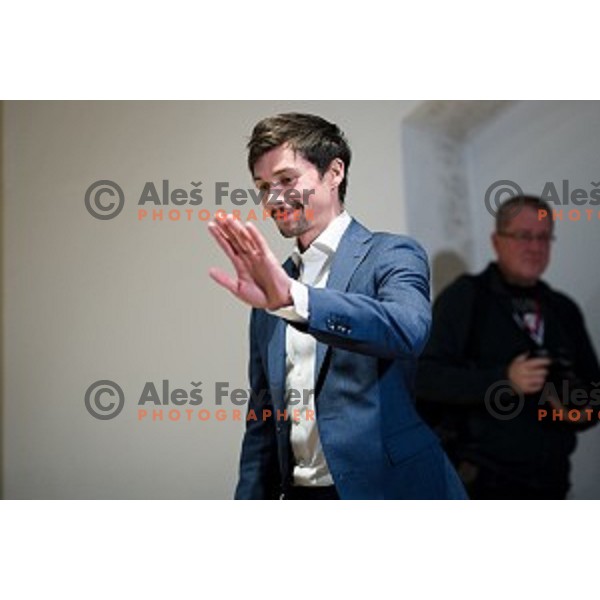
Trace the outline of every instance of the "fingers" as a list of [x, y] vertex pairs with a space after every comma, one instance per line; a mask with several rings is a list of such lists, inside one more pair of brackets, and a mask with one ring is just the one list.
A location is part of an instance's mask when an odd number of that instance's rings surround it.
[[235, 263], [239, 260], [236, 249], [232, 246], [231, 241], [226, 235], [216, 222], [209, 222], [208, 227], [209, 231], [218, 244], [224, 251], [231, 261]]
[[552, 364], [552, 359], [548, 358], [535, 358], [525, 361], [527, 367], [533, 370], [543, 368], [547, 368]]
[[521, 354], [515, 358], [511, 364], [511, 368], [513, 371], [521, 376], [536, 375], [540, 374], [546, 376], [553, 359], [548, 358], [527, 358], [528, 354]]
[[[212, 223], [209, 223], [209, 231], [213, 237], [231, 261], [239, 278], [243, 271], [243, 267], [240, 259], [235, 250], [232, 246], [229, 239], [225, 235], [222, 230]], [[214, 267], [208, 270], [210, 277], [217, 283], [231, 292], [237, 295], [237, 284], [223, 271]]]
[[237, 295], [237, 285], [226, 273], [219, 269], [215, 268], [210, 268], [209, 273], [210, 277], [217, 283], [235, 295]]
[[543, 386], [545, 382], [545, 376], [533, 376], [525, 379], [524, 382], [524, 386], [531, 390], [535, 391], [539, 391]]
[[518, 364], [525, 364], [534, 368], [542, 367], [548, 367], [552, 363], [552, 359], [548, 357], [533, 358], [529, 358], [529, 352], [524, 353], [519, 355], [513, 359], [513, 363]]
[[222, 229], [226, 235], [230, 243], [239, 255], [252, 254], [256, 253], [257, 248], [246, 228], [241, 222], [235, 219], [229, 214], [225, 219], [219, 220], [218, 224]]
[[262, 260], [273, 256], [265, 239], [252, 223], [243, 223], [229, 215], [224, 218], [209, 223], [209, 230], [218, 243], [235, 265], [237, 270], [246, 270], [251, 269], [253, 264], [256, 264], [256, 259]]
[[246, 229], [252, 240], [256, 248], [263, 253], [267, 255], [270, 250], [266, 241], [262, 235], [258, 230], [251, 222], [246, 223]]
[[547, 370], [538, 370], [536, 371], [528, 371], [521, 373], [518, 378], [520, 387], [527, 393], [534, 393], [540, 391], [544, 385], [547, 377]]
[[524, 353], [516, 357], [512, 362], [509, 369], [509, 378], [515, 387], [527, 394], [536, 393], [542, 389], [546, 381], [552, 360], [549, 358], [528, 358], [528, 353]]
[[224, 219], [209, 222], [209, 232], [234, 265], [237, 275], [233, 280], [224, 272], [216, 268], [211, 268], [208, 273], [214, 281], [232, 293], [239, 299], [255, 307], [261, 308], [273, 306], [279, 307], [289, 303], [289, 278], [270, 251], [264, 239], [255, 228], [249, 227], [229, 215]]
[[549, 372], [548, 366], [550, 362], [548, 359], [531, 359], [519, 366], [524, 384], [529, 387], [530, 391], [535, 392], [539, 391], [543, 387]]

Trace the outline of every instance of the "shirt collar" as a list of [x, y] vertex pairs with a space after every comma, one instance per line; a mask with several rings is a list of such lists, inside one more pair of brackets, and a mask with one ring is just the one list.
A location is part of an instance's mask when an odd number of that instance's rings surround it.
[[340, 214], [336, 216], [303, 253], [300, 252], [297, 241], [293, 249], [291, 256], [296, 266], [300, 264], [301, 257], [304, 262], [309, 262], [321, 260], [335, 253], [343, 235], [350, 224], [352, 219], [345, 209]]

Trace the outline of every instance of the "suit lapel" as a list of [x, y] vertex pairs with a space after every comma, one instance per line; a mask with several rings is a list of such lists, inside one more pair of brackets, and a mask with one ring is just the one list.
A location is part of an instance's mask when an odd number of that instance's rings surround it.
[[[353, 219], [343, 235], [341, 239], [332, 262], [326, 288], [346, 291], [352, 276], [368, 251], [372, 235], [368, 230]], [[271, 395], [275, 407], [285, 408], [285, 394], [286, 322], [279, 318], [273, 318], [274, 324], [268, 343], [268, 366]], [[323, 364], [330, 347], [323, 343], [317, 341], [316, 347], [315, 378], [315, 389], [319, 379]], [[296, 266], [290, 256], [282, 266], [290, 277], [297, 278], [298, 274]]]
[[[272, 400], [275, 408], [279, 407], [284, 408], [285, 376], [286, 342], [286, 323], [282, 318], [273, 317], [274, 325], [268, 343], [268, 373]], [[289, 276], [295, 279], [298, 277], [298, 270], [290, 256], [283, 265], [284, 269]]]
[[329, 276], [326, 287], [342, 291], [346, 291], [351, 277], [369, 249], [370, 244], [366, 243], [371, 240], [372, 234], [365, 228], [353, 219], [343, 235], [341, 239], [332, 262]]

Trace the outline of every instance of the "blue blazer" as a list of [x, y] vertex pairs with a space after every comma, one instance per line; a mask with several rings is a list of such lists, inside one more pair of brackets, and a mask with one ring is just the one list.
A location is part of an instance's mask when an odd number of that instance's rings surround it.
[[[343, 499], [466, 498], [464, 489], [435, 436], [419, 417], [414, 406], [414, 381], [417, 359], [428, 338], [431, 322], [428, 261], [424, 251], [412, 238], [384, 233], [373, 233], [353, 219], [341, 240], [333, 260], [326, 288], [309, 288], [309, 319], [307, 324], [291, 324], [316, 337], [315, 404], [322, 448], [339, 495]], [[239, 481], [235, 493], [235, 499], [255, 499], [278, 498], [292, 483], [293, 456], [290, 443], [290, 418], [285, 419], [285, 330], [288, 322], [263, 310], [252, 309], [250, 323], [250, 351], [249, 374], [252, 394], [248, 409], [258, 418], [248, 420], [242, 446]], [[294, 271], [294, 263], [289, 258], [283, 266], [290, 275]]]

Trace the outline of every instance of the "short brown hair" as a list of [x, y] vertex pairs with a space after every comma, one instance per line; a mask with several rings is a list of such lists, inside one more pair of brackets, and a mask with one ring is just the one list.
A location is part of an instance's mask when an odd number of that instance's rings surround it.
[[316, 115], [297, 113], [284, 113], [271, 117], [265, 118], [255, 125], [250, 139], [247, 146], [248, 152], [248, 166], [253, 175], [254, 166], [260, 157], [269, 151], [285, 143], [289, 144], [293, 150], [300, 153], [302, 157], [316, 167], [322, 178], [332, 161], [337, 158], [341, 159], [344, 164], [344, 177], [339, 187], [339, 200], [344, 203], [351, 157], [351, 151], [345, 136], [338, 126]]
[[[496, 233], [504, 232], [512, 220], [524, 207], [528, 207], [537, 211], [544, 210], [550, 219], [551, 213], [551, 209], [548, 203], [540, 197], [529, 195], [522, 195], [518, 196], [514, 196], [508, 199], [501, 204], [496, 213]], [[551, 219], [552, 230], [555, 225]]]

